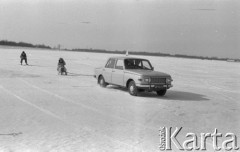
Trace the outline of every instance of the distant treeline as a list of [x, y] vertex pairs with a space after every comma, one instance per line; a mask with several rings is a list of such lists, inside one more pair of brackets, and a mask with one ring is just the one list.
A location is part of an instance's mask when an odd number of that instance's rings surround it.
[[[129, 55], [135, 55], [152, 56], [158, 56], [173, 57], [197, 59], [208, 60], [220, 60], [232, 62], [240, 62], [240, 59], [221, 58], [216, 57], [212, 57], [194, 56], [190, 55], [174, 54], [174, 55], [166, 53], [154, 52], [128, 52]], [[20, 42], [16, 42], [12, 41], [2, 40], [1, 42], [0, 40], [0, 45], [10, 46], [23, 47], [37, 48], [50, 49], [60, 50], [60, 45], [57, 47], [52, 48], [49, 46], [43, 45], [45, 44], [40, 44], [34, 45], [30, 43]], [[65, 49], [61, 49], [67, 51], [85, 52], [106, 53], [117, 54], [126, 54], [126, 50], [122, 51], [116, 50], [117, 51], [112, 51], [100, 49], [82, 49], [76, 48], [78, 49], [71, 49], [73, 50]]]
[[[229, 60], [233, 61], [237, 61], [240, 62], [240, 59], [233, 59], [225, 58], [211, 57], [195, 56], [188, 55], [174, 54], [175, 55], [165, 53], [153, 52], [128, 52], [129, 55], [136, 55], [153, 56], [158, 56], [173, 57], [186, 58], [190, 58], [206, 60], [216, 60], [231, 61]], [[103, 53], [120, 54], [126, 54], [126, 51], [121, 51], [115, 50], [117, 51], [112, 51], [97, 49], [72, 49], [72, 51], [85, 52], [92, 52]]]
[[27, 47], [38, 48], [51, 49], [51, 47], [49, 46], [43, 45], [45, 44], [40, 44], [34, 45], [30, 43], [20, 42], [16, 42], [12, 41], [2, 40], [1, 42], [0, 40], [0, 45], [8, 46], [12, 46]]

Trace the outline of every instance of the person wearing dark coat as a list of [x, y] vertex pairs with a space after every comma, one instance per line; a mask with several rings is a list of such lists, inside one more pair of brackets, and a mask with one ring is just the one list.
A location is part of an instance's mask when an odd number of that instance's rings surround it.
[[57, 70], [60, 74], [61, 70], [59, 69], [63, 68], [63, 70], [65, 73], [66, 75], [67, 71], [66, 66], [65, 68], [66, 63], [63, 58], [59, 58]]
[[25, 52], [23, 51], [20, 56], [21, 62], [20, 60], [21, 66], [23, 61], [24, 60], [26, 65], [28, 65], [27, 60], [27, 56]]

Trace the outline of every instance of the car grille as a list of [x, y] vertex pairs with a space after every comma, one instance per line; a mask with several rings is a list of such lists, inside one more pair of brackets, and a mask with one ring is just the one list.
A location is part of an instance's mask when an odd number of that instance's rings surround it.
[[154, 83], [166, 84], [166, 78], [151, 78], [151, 81], [149, 82]]

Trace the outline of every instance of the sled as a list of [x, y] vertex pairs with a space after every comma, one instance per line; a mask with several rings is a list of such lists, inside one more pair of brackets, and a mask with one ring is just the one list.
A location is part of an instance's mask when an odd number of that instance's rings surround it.
[[63, 75], [63, 74], [67, 75], [67, 69], [66, 68], [62, 66], [63, 67], [59, 67], [58, 70], [58, 74]]

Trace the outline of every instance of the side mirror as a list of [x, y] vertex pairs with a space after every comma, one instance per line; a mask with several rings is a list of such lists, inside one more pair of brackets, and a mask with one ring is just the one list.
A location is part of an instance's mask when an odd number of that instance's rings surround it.
[[154, 67], [152, 67], [152, 71], [154, 71]]

